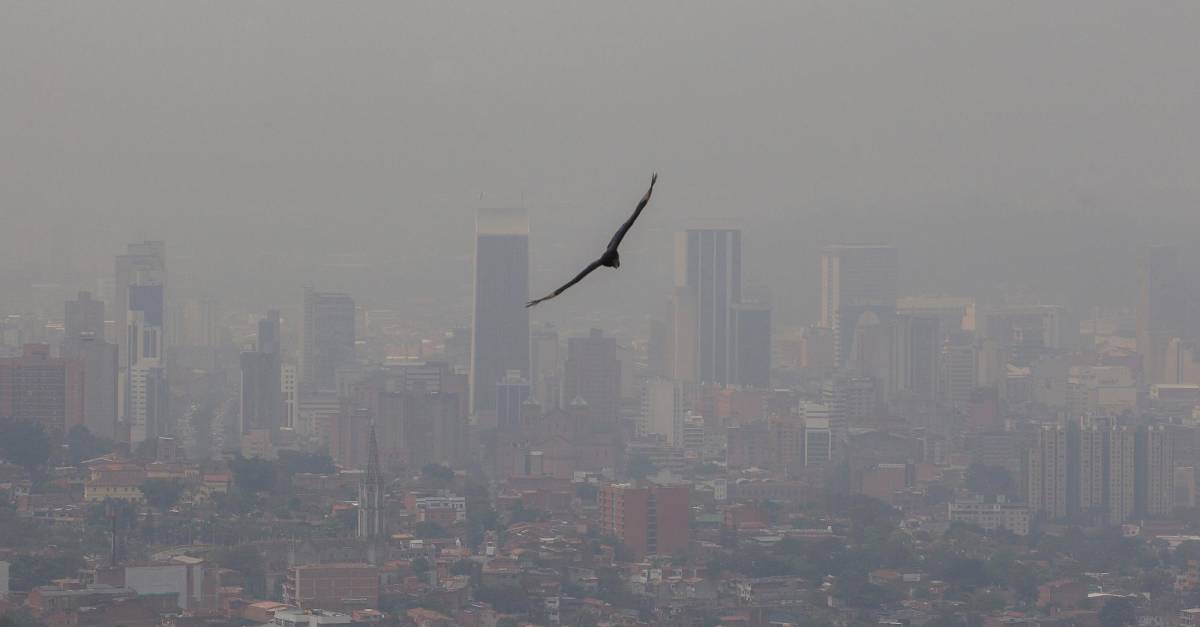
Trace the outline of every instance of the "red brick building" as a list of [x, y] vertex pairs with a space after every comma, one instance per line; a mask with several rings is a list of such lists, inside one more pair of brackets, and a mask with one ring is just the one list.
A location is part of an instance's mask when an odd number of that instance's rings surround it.
[[612, 535], [632, 549], [639, 558], [648, 555], [669, 555], [685, 550], [689, 544], [690, 489], [687, 485], [669, 486], [646, 483], [637, 485], [631, 484], [610, 484], [601, 489], [599, 499], [601, 532]]
[[302, 609], [317, 609], [343, 611], [375, 608], [379, 606], [380, 586], [378, 568], [368, 564], [342, 563], [338, 564], [314, 564], [294, 567], [289, 571], [284, 591], [285, 601]]
[[84, 424], [84, 382], [82, 365], [79, 361], [50, 357], [50, 349], [48, 344], [25, 344], [22, 357], [0, 359], [0, 418], [12, 418], [39, 423], [48, 433], [65, 433], [75, 426]]

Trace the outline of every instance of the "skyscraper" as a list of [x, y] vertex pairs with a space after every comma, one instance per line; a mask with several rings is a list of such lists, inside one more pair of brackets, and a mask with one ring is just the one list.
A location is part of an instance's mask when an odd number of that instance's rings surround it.
[[768, 305], [755, 303], [740, 303], [733, 306], [735, 338], [734, 360], [735, 372], [733, 380], [737, 385], [762, 389], [770, 389], [771, 359], [771, 311]]
[[530, 383], [522, 377], [519, 370], [510, 370], [496, 385], [496, 402], [494, 407], [496, 415], [496, 424], [498, 429], [503, 432], [512, 432], [520, 428], [523, 422], [522, 417], [522, 411], [525, 403], [530, 397], [531, 387]]
[[569, 402], [581, 397], [587, 403], [594, 426], [603, 425], [615, 426], [619, 417], [620, 387], [620, 363], [617, 357], [617, 344], [615, 338], [605, 337], [600, 329], [591, 329], [587, 336], [569, 338], [564, 378], [564, 398]]
[[892, 343], [890, 372], [892, 379], [888, 386], [889, 394], [897, 394], [921, 403], [932, 403], [938, 400], [939, 382], [941, 378], [941, 336], [938, 318], [907, 315], [899, 315], [894, 319], [891, 336]]
[[84, 427], [97, 436], [113, 440], [116, 434], [118, 414], [118, 345], [104, 341], [105, 310], [103, 301], [93, 300], [89, 292], [80, 292], [77, 300], [65, 302], [65, 335], [62, 347], [62, 357], [79, 362], [82, 367]]
[[1137, 508], [1140, 515], [1153, 517], [1170, 514], [1174, 506], [1174, 471], [1172, 438], [1168, 427], [1163, 425], [1149, 425], [1142, 428], [1138, 435], [1138, 491]]
[[1068, 512], [1068, 443], [1067, 430], [1060, 426], [1044, 426], [1037, 432], [1035, 444], [1029, 452], [1026, 462], [1026, 498], [1031, 511], [1038, 513], [1050, 519], [1057, 519], [1066, 516]]
[[561, 352], [558, 332], [553, 324], [544, 323], [535, 327], [531, 335], [531, 382], [534, 396], [545, 409], [555, 409], [559, 407], [561, 392]]
[[836, 365], [840, 367], [845, 361], [853, 335], [853, 326], [866, 309], [874, 310], [882, 319], [895, 313], [897, 300], [898, 256], [896, 248], [881, 244], [838, 244], [825, 247], [821, 257], [821, 326], [834, 329], [836, 350], [835, 357]]
[[[125, 372], [131, 362], [128, 353], [129, 348], [128, 333], [128, 312], [133, 310], [130, 300], [130, 287], [134, 285], [154, 285], [163, 286], [166, 278], [165, 257], [165, 246], [163, 241], [146, 241], [127, 244], [127, 254], [116, 256], [114, 295], [116, 304], [113, 314], [117, 323], [117, 339], [120, 368]], [[165, 312], [165, 303], [160, 289], [157, 304], [139, 303], [140, 308], [150, 306], [158, 311], [157, 319], [161, 322]]]
[[1136, 312], [1137, 349], [1143, 359], [1143, 379], [1146, 384], [1164, 383], [1163, 373], [1165, 366], [1165, 352], [1171, 339], [1183, 336], [1186, 316], [1186, 298], [1180, 269], [1178, 265], [1176, 248], [1168, 246], [1154, 246], [1147, 250], [1139, 261], [1138, 277], [1139, 299]]
[[[337, 390], [337, 370], [355, 363], [355, 336], [356, 320], [354, 300], [348, 294], [318, 292], [306, 288], [304, 304], [303, 339], [301, 359], [302, 392], [309, 394]], [[277, 329], [274, 342], [278, 342]]]
[[495, 410], [495, 385], [511, 370], [520, 371], [527, 379], [530, 369], [530, 345], [529, 314], [525, 306], [529, 293], [529, 223], [525, 209], [484, 209], [477, 213], [474, 279], [474, 305], [470, 377], [472, 414]]
[[699, 382], [723, 385], [734, 383], [736, 354], [735, 337], [736, 333], [733, 306], [741, 301], [741, 233], [740, 229], [690, 229], [678, 234], [676, 248], [676, 286], [690, 288], [695, 300], [695, 334], [697, 365], [696, 375]]
[[164, 286], [153, 274], [137, 277], [137, 282], [127, 286], [128, 308], [126, 316], [127, 362], [125, 369], [124, 402], [123, 415], [129, 429], [131, 445], [136, 445], [147, 439], [154, 439], [172, 432], [168, 417], [168, 392], [164, 352]]
[[242, 353], [241, 358], [241, 406], [242, 434], [258, 430], [272, 433], [283, 425], [282, 370], [279, 335], [280, 315], [278, 310], [271, 310], [265, 319], [259, 320], [256, 350]]
[[64, 340], [68, 343], [79, 338], [85, 333], [89, 333], [94, 337], [103, 339], [104, 333], [105, 310], [103, 302], [92, 298], [92, 293], [85, 291], [80, 291], [76, 300], [67, 301], [65, 305], [64, 327], [65, 335]]

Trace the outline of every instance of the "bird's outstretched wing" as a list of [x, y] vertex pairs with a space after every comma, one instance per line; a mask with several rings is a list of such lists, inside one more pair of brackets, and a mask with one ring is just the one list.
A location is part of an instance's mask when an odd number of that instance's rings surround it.
[[648, 190], [638, 204], [630, 218], [619, 228], [607, 246], [607, 250], [611, 251], [616, 250], [627, 233], [639, 216], [650, 200], [657, 177], [657, 173], [654, 173]]
[[528, 308], [555, 297], [561, 294], [584, 278], [602, 265], [601, 260], [597, 259], [591, 263], [583, 270], [567, 283], [557, 289], [553, 292], [541, 298], [529, 301], [525, 306]]

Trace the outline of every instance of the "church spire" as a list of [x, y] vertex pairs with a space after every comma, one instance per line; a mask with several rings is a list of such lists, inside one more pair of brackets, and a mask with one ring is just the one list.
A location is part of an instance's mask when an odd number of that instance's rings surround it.
[[358, 538], [374, 540], [383, 536], [384, 528], [381, 509], [383, 490], [383, 483], [380, 469], [378, 448], [374, 423], [372, 422], [369, 432], [368, 449], [368, 462], [365, 475], [359, 486]]

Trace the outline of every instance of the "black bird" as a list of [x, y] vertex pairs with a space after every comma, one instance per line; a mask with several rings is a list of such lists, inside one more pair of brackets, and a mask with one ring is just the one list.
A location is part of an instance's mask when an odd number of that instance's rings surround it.
[[601, 266], [615, 268], [620, 268], [620, 259], [618, 248], [621, 242], [650, 200], [658, 174], [653, 173], [649, 188], [636, 207], [632, 215], [617, 231], [613, 236], [604, 252], [599, 258], [592, 262], [571, 280], [551, 293], [541, 298], [529, 301], [525, 307], [531, 307], [561, 294]]

